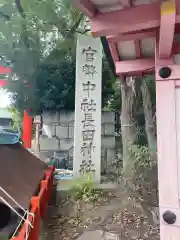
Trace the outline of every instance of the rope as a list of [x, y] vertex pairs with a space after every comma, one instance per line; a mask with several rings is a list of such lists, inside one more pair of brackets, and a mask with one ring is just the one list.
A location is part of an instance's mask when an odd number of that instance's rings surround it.
[[1, 187], [0, 186], [0, 190], [10, 199], [22, 210], [25, 212], [27, 211], [13, 198], [8, 194], [6, 190], [5, 190]]
[[[0, 197], [0, 200], [12, 210], [17, 215], [21, 218], [21, 220], [14, 232], [13, 236], [15, 236], [15, 235], [17, 232], [19, 228], [23, 221], [27, 224], [25, 236], [26, 238], [26, 240], [28, 240], [29, 234], [29, 225], [32, 228], [34, 228], [30, 221], [29, 222], [29, 218], [30, 214], [33, 218], [33, 224], [34, 222], [34, 214], [31, 213], [27, 210], [26, 210], [13, 198], [1, 187], [0, 186], [0, 190], [10, 199], [22, 210], [23, 210], [24, 214], [23, 216], [17, 212], [15, 208], [14, 208], [2, 197]], [[27, 218], [24, 217], [27, 215]]]
[[[33, 228], [33, 227], [29, 221], [27, 220], [13, 208], [4, 198], [0, 197], [0, 200], [6, 205], [15, 213], [23, 220], [26, 222]], [[24, 210], [25, 214], [27, 214], [27, 211]]]
[[[18, 230], [20, 227], [23, 221], [23, 219], [21, 219], [21, 221], [19, 223], [12, 236], [12, 238], [15, 237], [15, 236], [18, 231]], [[25, 218], [26, 214], [26, 213], [22, 216]]]
[[[25, 236], [25, 240], [28, 240], [29, 235], [30, 231], [29, 228], [29, 224], [27, 224]], [[28, 221], [30, 214], [32, 216], [33, 220], [32, 222], [34, 223], [34, 214], [33, 214], [28, 211], [27, 212], [27, 219]], [[32, 227], [31, 224], [30, 227]]]

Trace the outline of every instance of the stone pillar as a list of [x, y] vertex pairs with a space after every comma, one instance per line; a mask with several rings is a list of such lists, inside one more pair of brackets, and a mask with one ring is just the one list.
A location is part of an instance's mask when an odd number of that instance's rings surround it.
[[73, 167], [75, 175], [77, 176], [89, 169], [90, 171], [94, 170], [95, 176], [95, 181], [100, 182], [101, 162], [101, 106], [102, 72], [102, 50], [101, 41], [90, 36], [79, 36], [77, 45], [76, 72], [76, 90], [75, 113], [75, 121], [74, 144], [74, 158]]

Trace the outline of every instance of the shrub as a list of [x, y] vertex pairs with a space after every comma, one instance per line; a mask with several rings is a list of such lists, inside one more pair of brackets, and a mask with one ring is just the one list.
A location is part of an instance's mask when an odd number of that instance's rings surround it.
[[75, 201], [82, 200], [86, 202], [93, 202], [97, 201], [101, 198], [103, 194], [101, 189], [96, 187], [96, 186], [93, 181], [92, 175], [90, 174], [86, 174], [75, 181], [75, 182], [71, 188], [71, 193], [72, 197]]

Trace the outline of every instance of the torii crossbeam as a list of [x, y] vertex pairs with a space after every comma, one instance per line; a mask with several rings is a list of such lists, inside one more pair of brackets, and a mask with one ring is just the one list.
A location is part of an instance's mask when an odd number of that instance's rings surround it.
[[132, 76], [155, 72], [156, 78], [156, 87], [157, 103], [156, 107], [157, 119], [158, 164], [159, 194], [160, 218], [160, 234], [161, 240], [178, 240], [180, 235], [180, 165], [179, 161], [180, 155], [180, 36], [180, 1], [147, 0], [73, 0], [76, 7], [87, 15], [90, 19], [92, 24], [91, 29], [93, 37], [102, 37], [106, 36], [114, 63], [117, 76], [129, 75]]

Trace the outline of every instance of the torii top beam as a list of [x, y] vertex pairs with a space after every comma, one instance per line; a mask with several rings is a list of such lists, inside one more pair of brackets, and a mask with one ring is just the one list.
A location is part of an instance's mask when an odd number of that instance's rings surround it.
[[89, 0], [74, 0], [75, 6], [86, 14], [90, 18], [92, 26], [91, 27], [92, 35], [95, 37], [100, 37], [105, 36], [107, 37], [112, 57], [114, 61], [117, 75], [128, 74], [137, 74], [148, 71], [154, 71], [153, 66], [155, 66], [155, 53], [156, 51], [155, 46], [158, 39], [158, 54], [160, 58], [169, 58], [172, 52], [175, 54], [180, 54], [179, 44], [174, 39], [174, 30], [178, 35], [180, 28], [180, 1], [169, 1], [155, 0], [157, 1], [147, 0], [142, 1], [136, 0]]

